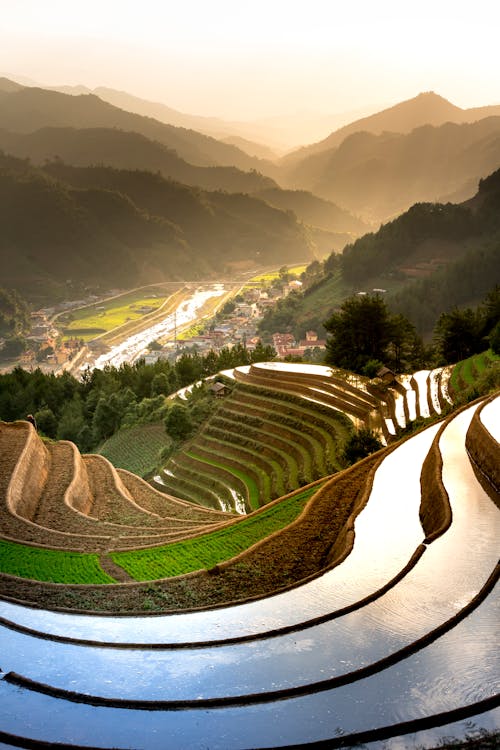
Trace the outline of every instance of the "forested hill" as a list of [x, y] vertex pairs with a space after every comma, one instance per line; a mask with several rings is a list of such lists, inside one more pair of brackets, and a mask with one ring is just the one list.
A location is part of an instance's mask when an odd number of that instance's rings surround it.
[[391, 309], [408, 317], [421, 333], [430, 333], [441, 312], [449, 310], [454, 306], [476, 305], [500, 280], [500, 169], [480, 182], [478, 191], [473, 199], [461, 204], [416, 204], [398, 218], [382, 226], [378, 232], [365, 235], [346, 247], [341, 255], [332, 255], [324, 261], [322, 271], [309, 274], [311, 282], [305, 293], [284, 302], [266, 321], [266, 330], [280, 330], [286, 327], [294, 331], [317, 326], [319, 321], [324, 321], [347, 295], [379, 288], [387, 290], [387, 301]]
[[256, 197], [260, 198], [279, 208], [286, 210], [292, 210], [303, 222], [327, 230], [335, 232], [345, 232], [360, 235], [371, 228], [357, 216], [329, 201], [322, 199], [307, 191], [301, 190], [285, 190], [275, 187], [271, 187], [255, 193]]
[[63, 287], [68, 292], [68, 282], [107, 288], [164, 280], [207, 277], [227, 272], [234, 262], [282, 264], [311, 257], [310, 244], [304, 229], [292, 215], [246, 195], [205, 192], [165, 180], [158, 174], [101, 169], [68, 168], [61, 164], [54, 165], [51, 173], [9, 156], [0, 155], [0, 259], [3, 286], [20, 290], [28, 299], [40, 298]]
[[277, 186], [273, 180], [255, 171], [246, 172], [233, 166], [200, 166], [189, 163], [174, 150], [158, 141], [154, 141], [139, 133], [107, 128], [44, 127], [29, 133], [16, 133], [0, 128], [0, 149], [19, 158], [28, 158], [37, 165], [42, 165], [56, 156], [65, 162], [77, 166], [89, 166], [97, 164], [104, 164], [122, 169], [144, 169], [159, 172], [165, 177], [190, 185], [202, 187], [209, 190], [226, 190], [230, 192], [253, 192]]
[[470, 246], [475, 247], [495, 234], [500, 227], [500, 169], [480, 182], [477, 194], [473, 199], [459, 205], [451, 204], [418, 203], [396, 219], [380, 227], [379, 232], [367, 234], [344, 248], [341, 261], [342, 273], [345, 280], [352, 284], [362, 284], [372, 277], [399, 272], [417, 270], [430, 272], [433, 266], [442, 265], [458, 257]]
[[424, 125], [407, 134], [358, 132], [350, 135], [336, 148], [306, 157], [291, 170], [280, 182], [290, 187], [306, 189], [372, 221], [385, 221], [407, 209], [416, 202], [451, 200], [456, 203], [473, 195], [478, 179], [500, 167], [500, 116], [486, 118], [470, 124], [447, 123], [437, 127]]

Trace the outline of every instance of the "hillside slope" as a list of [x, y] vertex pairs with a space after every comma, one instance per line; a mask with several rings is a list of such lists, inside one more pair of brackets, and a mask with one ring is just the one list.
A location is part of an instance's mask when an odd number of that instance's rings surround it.
[[387, 291], [387, 300], [392, 308], [408, 317], [422, 333], [431, 331], [440, 313], [458, 305], [476, 305], [494, 285], [500, 283], [500, 169], [481, 181], [476, 196], [460, 205], [423, 203], [416, 204], [398, 218], [384, 225], [376, 232], [367, 234], [346, 246], [340, 256], [333, 254], [324, 262], [323, 271], [306, 292], [284, 302], [281, 317], [279, 308], [269, 315], [266, 330], [305, 330], [309, 327], [317, 328], [346, 297], [356, 292], [382, 288]]
[[28, 158], [40, 166], [56, 157], [76, 166], [87, 166], [103, 164], [123, 169], [147, 169], [183, 183], [202, 187], [211, 190], [226, 190], [232, 192], [250, 192], [275, 186], [275, 182], [255, 171], [245, 172], [232, 166], [197, 166], [189, 163], [179, 156], [177, 152], [158, 141], [153, 141], [138, 133], [108, 128], [73, 128], [45, 127], [30, 133], [16, 133], [0, 129], [0, 149], [20, 158]]
[[324, 139], [318, 142], [297, 150], [286, 156], [281, 162], [285, 165], [291, 165], [311, 155], [332, 149], [338, 146], [350, 135], [357, 132], [366, 132], [378, 135], [385, 132], [402, 133], [409, 133], [414, 129], [423, 125], [439, 126], [447, 122], [456, 123], [471, 123], [484, 118], [494, 116], [500, 116], [500, 105], [495, 105], [464, 109], [458, 107], [432, 91], [423, 93], [381, 111], [354, 121], [336, 130]]
[[233, 166], [246, 170], [258, 167], [258, 162], [234, 146], [220, 141], [192, 130], [176, 127], [157, 120], [120, 109], [92, 94], [75, 96], [39, 88], [24, 87], [12, 90], [6, 90], [7, 86], [0, 87], [0, 127], [15, 132], [28, 133], [44, 127], [107, 128], [112, 128], [140, 133], [147, 138], [157, 141], [170, 148], [176, 150], [180, 157], [198, 166], [208, 166], [212, 165]]
[[52, 175], [11, 157], [0, 156], [0, 252], [3, 285], [21, 290], [29, 298], [38, 297], [70, 282], [107, 288], [183, 278], [199, 278], [224, 273], [234, 261], [284, 263], [311, 257], [310, 244], [303, 229], [291, 215], [249, 196], [220, 193], [206, 193], [165, 180], [160, 175], [144, 172], [122, 172], [104, 168], [87, 170], [54, 165]]
[[427, 125], [415, 129], [409, 134], [384, 133], [379, 135], [361, 131], [350, 135], [337, 147], [303, 159], [288, 174], [288, 185], [305, 188], [371, 220], [387, 220], [417, 202], [447, 200], [450, 195], [457, 201], [471, 197], [478, 180], [500, 166], [500, 116], [486, 118], [471, 124], [445, 124], [438, 127]]

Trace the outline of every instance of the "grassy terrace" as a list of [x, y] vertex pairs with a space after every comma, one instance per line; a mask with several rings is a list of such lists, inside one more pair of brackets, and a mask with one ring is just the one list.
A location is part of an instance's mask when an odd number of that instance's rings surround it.
[[291, 474], [298, 471], [304, 471], [305, 467], [309, 465], [309, 456], [303, 446], [296, 443], [295, 438], [282, 429], [278, 424], [269, 422], [264, 419], [259, 419], [248, 415], [242, 415], [238, 410], [224, 408], [218, 411], [215, 423], [223, 427], [227, 425], [230, 430], [237, 429], [244, 438], [255, 441], [273, 449], [279, 455]]
[[[110, 558], [138, 581], [179, 575], [205, 567], [211, 567], [238, 554], [265, 537], [291, 523], [299, 514], [310, 497], [319, 488], [315, 486], [292, 496], [268, 508], [237, 523], [199, 536], [186, 539], [182, 541], [146, 549], [110, 553]], [[41, 548], [0, 539], [0, 572], [16, 576], [40, 581], [70, 584], [104, 584], [116, 582], [100, 566], [99, 555]]]
[[242, 422], [248, 419], [262, 420], [270, 425], [270, 429], [281, 429], [292, 436], [296, 444], [303, 447], [312, 464], [321, 472], [325, 473], [325, 466], [324, 459], [330, 433], [309, 421], [307, 434], [303, 431], [300, 409], [291, 406], [285, 407], [278, 401], [274, 401], [270, 398], [260, 398], [246, 395], [244, 401], [238, 404], [238, 413]]
[[152, 580], [180, 575], [203, 568], [209, 569], [247, 549], [257, 542], [294, 521], [302, 511], [306, 503], [319, 487], [315, 486], [286, 498], [256, 514], [214, 532], [169, 545], [151, 549], [109, 554], [113, 561], [125, 570], [134, 579], [138, 581]]
[[[214, 477], [219, 477], [224, 486], [221, 494], [225, 507], [235, 508], [234, 496], [224, 488], [233, 487], [235, 476], [240, 480], [240, 493], [245, 495], [250, 509], [254, 509], [323, 475], [329, 474], [339, 468], [338, 452], [352, 429], [348, 417], [323, 404], [313, 402], [295, 394], [236, 384], [232, 393], [221, 402], [216, 412], [205, 424], [197, 435], [180, 451], [169, 459], [165, 468], [174, 474], [176, 478], [163, 477], [167, 491], [188, 499], [206, 502], [204, 489], [211, 491], [215, 488]], [[211, 469], [207, 477], [207, 470], [193, 464], [194, 458], [208, 463]]]
[[[176, 455], [175, 462], [181, 472], [186, 473], [198, 482], [215, 492], [223, 507], [228, 509], [232, 508], [234, 504], [233, 493], [235, 492], [234, 481], [224, 481], [219, 470], [206, 463], [201, 462], [185, 451]], [[241, 489], [245, 492], [245, 488]]]
[[271, 479], [268, 473], [270, 466], [263, 462], [259, 464], [259, 460], [255, 453], [238, 447], [233, 447], [231, 443], [222, 441], [216, 437], [205, 434], [203, 438], [199, 438], [192, 446], [193, 451], [208, 458], [211, 463], [232, 470], [236, 469], [236, 475], [242, 478], [248, 486], [246, 477], [252, 479], [257, 488], [257, 504], [252, 503], [253, 493], [250, 499], [250, 505], [252, 510], [257, 508], [269, 501], [271, 497]]
[[486, 351], [472, 356], [456, 364], [453, 369], [450, 379], [449, 386], [452, 393], [458, 393], [468, 386], [473, 385], [478, 377], [492, 364], [500, 362], [500, 357], [491, 350]]
[[[211, 421], [211, 430], [215, 430], [214, 435], [219, 432], [223, 435], [228, 437], [231, 443], [256, 452], [261, 458], [266, 460], [277, 474], [277, 479], [287, 485], [297, 486], [299, 470], [296, 458], [292, 455], [295, 451], [293, 446], [279, 441], [276, 437], [265, 433], [262, 429], [256, 430], [242, 424], [238, 420], [230, 419], [226, 411], [223, 416], [218, 416]], [[279, 490], [279, 494], [285, 494], [284, 490]]]
[[175, 496], [180, 496], [191, 503], [214, 509], [220, 509], [218, 498], [214, 491], [209, 487], [200, 485], [200, 483], [188, 473], [184, 472], [177, 474], [177, 464], [174, 462], [169, 463], [169, 469], [175, 476], [171, 476], [164, 473], [161, 476], [161, 485], [164, 490]]
[[149, 484], [134, 475], [122, 470], [118, 470], [119, 477], [139, 506], [150, 512], [155, 513], [169, 520], [175, 519], [184, 523], [197, 523], [217, 522], [223, 520], [228, 517], [219, 511], [176, 498], [167, 496], [164, 492], [157, 490]]
[[323, 450], [345, 439], [352, 430], [352, 424], [346, 415], [336, 411], [322, 404], [312, 402], [293, 393], [284, 393], [279, 391], [246, 385], [240, 385], [233, 395], [234, 401], [245, 406], [266, 411], [266, 419], [273, 421], [278, 421], [285, 427], [289, 426], [304, 433], [304, 423], [307, 423], [308, 430], [321, 437], [322, 446]]
[[47, 549], [29, 546], [0, 539], [0, 569], [2, 573], [40, 581], [70, 584], [104, 584], [113, 583], [116, 581], [101, 569], [98, 555]]

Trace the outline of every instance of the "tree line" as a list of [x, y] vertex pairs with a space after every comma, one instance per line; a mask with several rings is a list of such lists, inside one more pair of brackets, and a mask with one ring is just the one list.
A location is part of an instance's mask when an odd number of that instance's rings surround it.
[[34, 414], [40, 432], [48, 438], [71, 440], [84, 452], [92, 451], [119, 429], [137, 424], [166, 420], [171, 405], [165, 397], [188, 385], [223, 370], [273, 358], [273, 348], [260, 345], [251, 353], [240, 343], [231, 349], [225, 348], [218, 353], [212, 351], [204, 356], [194, 353], [184, 353], [173, 363], [163, 360], [147, 366], [143, 359], [133, 364], [123, 364], [118, 368], [108, 366], [102, 370], [85, 370], [81, 381], [66, 372], [59, 376], [44, 373], [38, 368], [31, 372], [18, 367], [8, 373], [0, 375], [0, 419], [7, 421], [25, 419], [28, 414]]
[[496, 353], [500, 353], [500, 286], [496, 285], [487, 295], [482, 303], [476, 308], [454, 308], [450, 311], [441, 313], [435, 325], [432, 344], [426, 347], [413, 324], [403, 315], [392, 313], [380, 294], [352, 296], [345, 300], [338, 311], [332, 314], [324, 324], [330, 335], [327, 346], [326, 362], [338, 367], [371, 377], [384, 365], [396, 372], [409, 372], [422, 368], [455, 363], [472, 355], [490, 348]]

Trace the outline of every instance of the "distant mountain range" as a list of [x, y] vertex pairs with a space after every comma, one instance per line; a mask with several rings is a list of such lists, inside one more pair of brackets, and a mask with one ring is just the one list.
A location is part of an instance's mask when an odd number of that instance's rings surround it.
[[245, 170], [259, 168], [259, 162], [233, 145], [225, 143], [193, 130], [175, 126], [119, 108], [93, 94], [83, 94], [75, 96], [40, 88], [24, 87], [0, 78], [0, 128], [17, 133], [28, 133], [46, 127], [101, 128], [114, 128], [129, 132], [133, 131], [176, 151], [180, 157], [197, 166], [230, 166]]
[[[92, 94], [120, 108], [176, 126], [196, 130], [220, 140], [230, 142], [234, 140], [241, 142], [234, 144], [250, 155], [266, 159], [272, 159], [284, 152], [322, 136], [367, 111], [367, 107], [361, 110], [331, 114], [299, 110], [290, 115], [278, 115], [243, 121], [224, 120], [219, 117], [200, 116], [181, 112], [163, 103], [144, 99], [124, 91], [101, 86], [93, 89], [80, 85], [46, 86], [34, 81], [14, 76], [18, 82], [17, 87], [25, 86], [43, 88], [75, 96]], [[264, 149], [262, 155], [255, 151]]]
[[284, 157], [283, 162], [287, 165], [293, 165], [309, 156], [330, 150], [340, 145], [346, 138], [354, 133], [363, 132], [379, 135], [387, 132], [404, 134], [409, 133], [414, 129], [424, 125], [438, 126], [449, 122], [458, 124], [475, 122], [486, 117], [500, 116], [500, 105], [485, 106], [476, 108], [463, 109], [454, 105], [444, 98], [433, 92], [424, 92], [413, 98], [371, 115], [357, 120], [333, 132], [326, 138], [316, 143], [299, 149]]
[[255, 171], [246, 172], [231, 166], [200, 166], [189, 163], [174, 150], [137, 132], [106, 128], [44, 127], [33, 132], [21, 133], [0, 129], [0, 149], [17, 157], [31, 159], [36, 165], [42, 165], [45, 161], [57, 158], [76, 166], [86, 166], [105, 164], [118, 168], [158, 171], [164, 176], [189, 185], [197, 186], [210, 190], [221, 190], [250, 193], [277, 185], [273, 180]]
[[457, 125], [452, 123], [436, 126], [426, 125], [416, 128], [407, 134], [384, 133], [380, 135], [364, 132], [352, 133], [337, 147], [305, 158], [288, 173], [287, 184], [305, 189], [345, 207], [372, 222], [386, 220], [397, 215], [417, 201], [463, 200], [472, 195], [479, 179], [500, 166], [500, 116], [486, 118], [474, 123]]
[[473, 196], [478, 180], [500, 166], [500, 105], [462, 110], [431, 91], [338, 129], [327, 138], [277, 162], [258, 144], [226, 132], [222, 141], [185, 126], [159, 121], [166, 118], [185, 125], [223, 123], [213, 118], [198, 118], [110, 89], [71, 88], [60, 91], [28, 87], [0, 77], [0, 138], [2, 193], [0, 244], [13, 287], [27, 279], [60, 283], [63, 276], [95, 281], [101, 263], [103, 276], [109, 282], [112, 271], [124, 280], [172, 274], [210, 274], [244, 259], [282, 264], [343, 248], [359, 236], [420, 202], [461, 201]]

